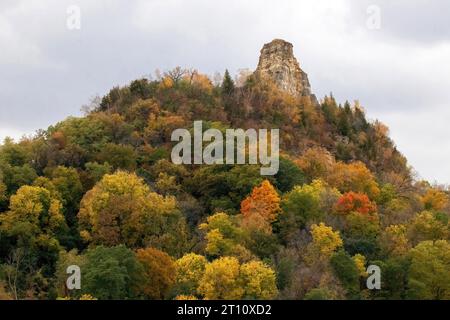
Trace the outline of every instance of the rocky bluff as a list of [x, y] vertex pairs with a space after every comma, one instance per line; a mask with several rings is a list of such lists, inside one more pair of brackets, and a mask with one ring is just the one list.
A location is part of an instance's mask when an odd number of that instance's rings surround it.
[[258, 66], [255, 72], [257, 76], [271, 79], [280, 89], [296, 97], [303, 97], [310, 96], [313, 101], [317, 101], [315, 96], [312, 94], [310, 85], [307, 74], [301, 69], [299, 64], [293, 53], [293, 45], [286, 41], [280, 39], [276, 39], [263, 46], [259, 60]]

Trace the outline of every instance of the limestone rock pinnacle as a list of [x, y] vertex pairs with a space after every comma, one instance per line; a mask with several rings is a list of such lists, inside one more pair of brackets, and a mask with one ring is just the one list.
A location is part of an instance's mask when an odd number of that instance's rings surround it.
[[262, 48], [258, 66], [255, 72], [257, 75], [270, 78], [280, 89], [287, 92], [292, 95], [297, 97], [312, 96], [311, 89], [307, 74], [301, 69], [298, 62], [293, 53], [293, 45], [286, 41], [280, 39], [276, 39], [266, 44]]

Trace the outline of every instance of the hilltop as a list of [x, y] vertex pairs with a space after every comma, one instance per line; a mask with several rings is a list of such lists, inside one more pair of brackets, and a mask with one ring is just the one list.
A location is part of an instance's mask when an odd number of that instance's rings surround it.
[[[292, 44], [282, 40], [275, 40], [263, 46], [257, 70], [247, 77], [235, 82], [227, 70], [219, 84], [197, 70], [176, 68], [152, 79], [138, 79], [125, 86], [113, 88], [89, 109], [85, 117], [70, 117], [17, 143], [7, 139], [0, 149], [0, 295], [16, 298], [54, 298], [62, 296], [109, 299], [144, 298], [272, 299], [277, 298], [304, 299], [449, 298], [448, 264], [449, 212], [448, 191], [414, 180], [406, 159], [396, 148], [384, 124], [367, 120], [362, 106], [357, 102], [337, 102], [332, 95], [317, 99], [307, 76], [293, 54]], [[280, 129], [280, 167], [276, 176], [262, 177], [258, 165], [176, 165], [171, 162], [172, 132], [180, 128], [191, 130], [195, 120], [203, 120], [203, 129], [214, 128], [223, 131], [229, 128]], [[72, 264], [81, 265], [86, 280], [81, 291], [69, 292], [65, 286], [65, 268]], [[365, 286], [366, 268], [370, 263], [379, 266], [387, 280], [382, 290], [370, 291]], [[436, 273], [428, 266], [429, 260], [442, 268]], [[223, 289], [222, 277], [231, 278]], [[13, 284], [8, 280], [13, 276], [19, 280]], [[105, 288], [104, 283], [115, 284]]]

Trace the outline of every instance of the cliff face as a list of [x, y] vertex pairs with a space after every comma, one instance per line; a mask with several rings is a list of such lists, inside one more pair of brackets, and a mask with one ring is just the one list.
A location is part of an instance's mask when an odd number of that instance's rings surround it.
[[280, 39], [276, 39], [271, 42], [266, 44], [262, 48], [258, 66], [255, 73], [260, 76], [272, 79], [278, 87], [292, 95], [297, 97], [310, 96], [315, 98], [312, 94], [310, 85], [307, 74], [301, 69], [298, 62], [293, 53], [293, 45], [290, 43]]

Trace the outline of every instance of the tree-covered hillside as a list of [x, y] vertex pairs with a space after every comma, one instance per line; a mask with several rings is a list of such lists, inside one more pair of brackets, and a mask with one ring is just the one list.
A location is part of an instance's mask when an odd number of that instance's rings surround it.
[[[270, 80], [254, 76], [234, 81], [227, 71], [222, 81], [214, 84], [207, 76], [196, 71], [177, 68], [153, 79], [139, 79], [124, 87], [115, 87], [107, 95], [90, 105], [84, 117], [67, 119], [18, 142], [6, 139], [0, 147], [0, 299], [307, 299], [450, 299], [450, 259], [449, 194], [445, 189], [415, 180], [405, 158], [390, 139], [385, 125], [367, 120], [359, 102], [338, 104], [331, 95], [317, 103], [308, 97], [294, 97], [281, 91]], [[275, 176], [261, 176], [258, 165], [176, 165], [171, 162], [172, 132], [179, 128], [192, 129], [194, 120], [203, 120], [204, 129], [251, 128], [280, 128], [280, 170]], [[381, 267], [381, 290], [370, 290], [365, 286], [369, 264]], [[81, 290], [68, 290], [66, 267], [76, 265], [81, 267]]]

